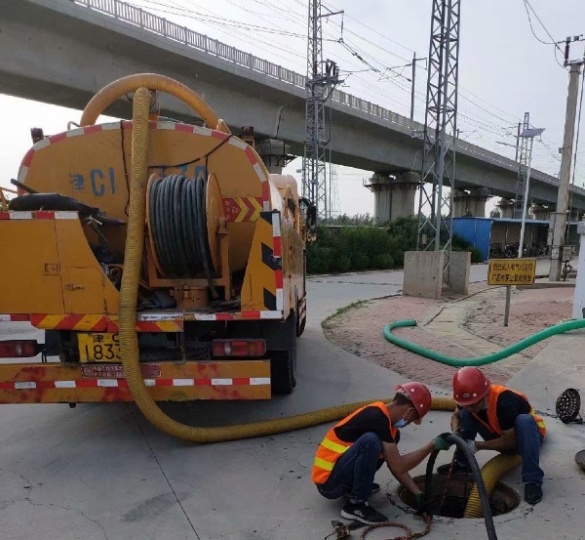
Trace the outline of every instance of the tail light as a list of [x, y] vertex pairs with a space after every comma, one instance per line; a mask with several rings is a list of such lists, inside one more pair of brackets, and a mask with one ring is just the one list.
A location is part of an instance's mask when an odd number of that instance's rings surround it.
[[0, 341], [0, 358], [34, 357], [41, 351], [36, 340], [9, 340], [7, 341]]
[[245, 340], [239, 339], [237, 340], [212, 340], [212, 353], [214, 357], [255, 357], [264, 356], [266, 353], [266, 344], [264, 339], [253, 339]]

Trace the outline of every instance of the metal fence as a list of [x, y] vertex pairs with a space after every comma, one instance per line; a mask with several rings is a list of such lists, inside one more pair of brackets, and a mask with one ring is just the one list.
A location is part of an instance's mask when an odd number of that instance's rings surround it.
[[[145, 10], [118, 0], [73, 0], [76, 4], [81, 5], [142, 29], [159, 35], [216, 57], [222, 60], [264, 75], [299, 89], [305, 89], [306, 77], [293, 71], [235, 48], [151, 13]], [[332, 96], [333, 102], [353, 110], [403, 128], [415, 136], [425, 130], [422, 124], [355, 96], [336, 90]], [[457, 153], [476, 157], [490, 163], [516, 172], [519, 166], [515, 161], [472, 144], [457, 140]], [[532, 177], [552, 185], [558, 185], [558, 179], [539, 171], [533, 171]], [[585, 194], [585, 189], [574, 187], [575, 191]]]

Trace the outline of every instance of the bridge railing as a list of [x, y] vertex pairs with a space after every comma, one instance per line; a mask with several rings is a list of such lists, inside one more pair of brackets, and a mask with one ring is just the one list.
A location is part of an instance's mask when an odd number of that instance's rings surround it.
[[[73, 0], [76, 4], [84, 6], [140, 28], [157, 34], [239, 66], [246, 68], [299, 89], [305, 89], [307, 77], [291, 70], [240, 50], [163, 18], [143, 9], [118, 0]], [[332, 101], [338, 104], [406, 129], [414, 136], [423, 132], [424, 125], [380, 106], [336, 89], [332, 95]], [[488, 163], [515, 171], [519, 167], [516, 162], [496, 153], [457, 139], [457, 152], [477, 157]], [[536, 179], [554, 185], [558, 184], [558, 179], [539, 171], [533, 170], [532, 176]], [[575, 187], [574, 189], [585, 194], [585, 189]]]

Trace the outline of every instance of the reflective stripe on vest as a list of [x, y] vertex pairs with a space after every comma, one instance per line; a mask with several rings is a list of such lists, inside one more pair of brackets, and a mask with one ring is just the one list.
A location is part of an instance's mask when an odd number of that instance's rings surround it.
[[[488, 397], [488, 407], [487, 414], [489, 425], [487, 424], [477, 415], [472, 413], [475, 418], [483, 424], [491, 431], [501, 436], [503, 433], [497, 417], [497, 404], [500, 394], [505, 391], [510, 391], [524, 399], [529, 403], [527, 396], [520, 392], [511, 389], [501, 385], [491, 385]], [[530, 415], [532, 416], [538, 427], [539, 431], [543, 437], [546, 436], [546, 427], [542, 418], [536, 414], [536, 413], [530, 404]]]
[[354, 417], [368, 407], [376, 407], [380, 409], [387, 418], [389, 423], [391, 436], [395, 438], [398, 430], [392, 426], [389, 414], [386, 405], [382, 402], [375, 402], [366, 406], [360, 408], [353, 413], [349, 415], [329, 430], [319, 445], [315, 457], [312, 472], [312, 481], [316, 484], [323, 484], [329, 477], [337, 460], [350, 448], [353, 443], [340, 440], [337, 436], [335, 430], [339, 427], [344, 425]]

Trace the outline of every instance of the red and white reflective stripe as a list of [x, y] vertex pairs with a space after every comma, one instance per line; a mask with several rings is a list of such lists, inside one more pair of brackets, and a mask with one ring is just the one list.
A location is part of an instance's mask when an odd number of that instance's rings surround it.
[[[123, 121], [82, 127], [66, 131], [43, 139], [34, 144], [22, 160], [17, 179], [22, 183], [26, 177], [35, 152], [66, 139], [81, 135], [85, 135], [101, 131], [132, 128], [132, 121]], [[258, 161], [256, 152], [246, 143], [240, 139], [231, 136], [229, 143], [245, 151], [246, 155], [262, 184], [263, 211], [270, 211], [270, 191], [268, 183], [269, 177], [264, 169]], [[163, 130], [175, 130], [205, 136], [210, 136], [224, 141], [229, 136], [223, 132], [203, 127], [180, 123], [165, 121], [150, 122], [151, 128]]]
[[[148, 323], [164, 322], [169, 321], [174, 322], [182, 328], [184, 321], [224, 321], [239, 320], [282, 319], [283, 315], [282, 311], [270, 311], [266, 310], [262, 311], [257, 311], [207, 313], [202, 312], [173, 314], [161, 314], [154, 313], [144, 314], [140, 314], [137, 319], [137, 328], [144, 331], [157, 332], [161, 332], [165, 330], [152, 325], [148, 327]], [[20, 322], [31, 321], [31, 315], [29, 314], [0, 314], [0, 322]], [[113, 332], [117, 332], [117, 323], [109, 320], [107, 328]], [[74, 324], [69, 325], [61, 324], [58, 329], [65, 330], [73, 329]], [[35, 319], [43, 317], [45, 315], [31, 314]], [[74, 322], [73, 315], [67, 319]]]
[[16, 322], [29, 321], [30, 319], [30, 315], [26, 314], [0, 314], [0, 322]]
[[[236, 313], [214, 313], [216, 314], [201, 313], [187, 314], [186, 319], [205, 321], [224, 321], [245, 319], [247, 320], [270, 319], [282, 319], [283, 315], [282, 311], [272, 311], [264, 310], [262, 311], [247, 311]], [[192, 317], [188, 316], [192, 315]]]
[[78, 213], [74, 211], [46, 211], [40, 210], [38, 211], [14, 211], [0, 212], [0, 220], [78, 220]]
[[[7, 381], [0, 381], [0, 390], [36, 390], [57, 389], [80, 388], [113, 388], [128, 387], [127, 379], [116, 379], [87, 379], [56, 381], [19, 381], [15, 382]], [[149, 387], [184, 387], [207, 386], [251, 386], [270, 385], [271, 381], [269, 377], [243, 377], [239, 378], [199, 378], [177, 379], [164, 378], [152, 379], [144, 379], [145, 385]]]
[[21, 163], [18, 174], [18, 179], [21, 183], [25, 180], [31, 163], [35, 153], [40, 150], [60, 141], [80, 135], [84, 135], [108, 129], [120, 129], [120, 123], [111, 123], [109, 124], [104, 124], [82, 127], [70, 130], [42, 139], [34, 144], [24, 157]]

